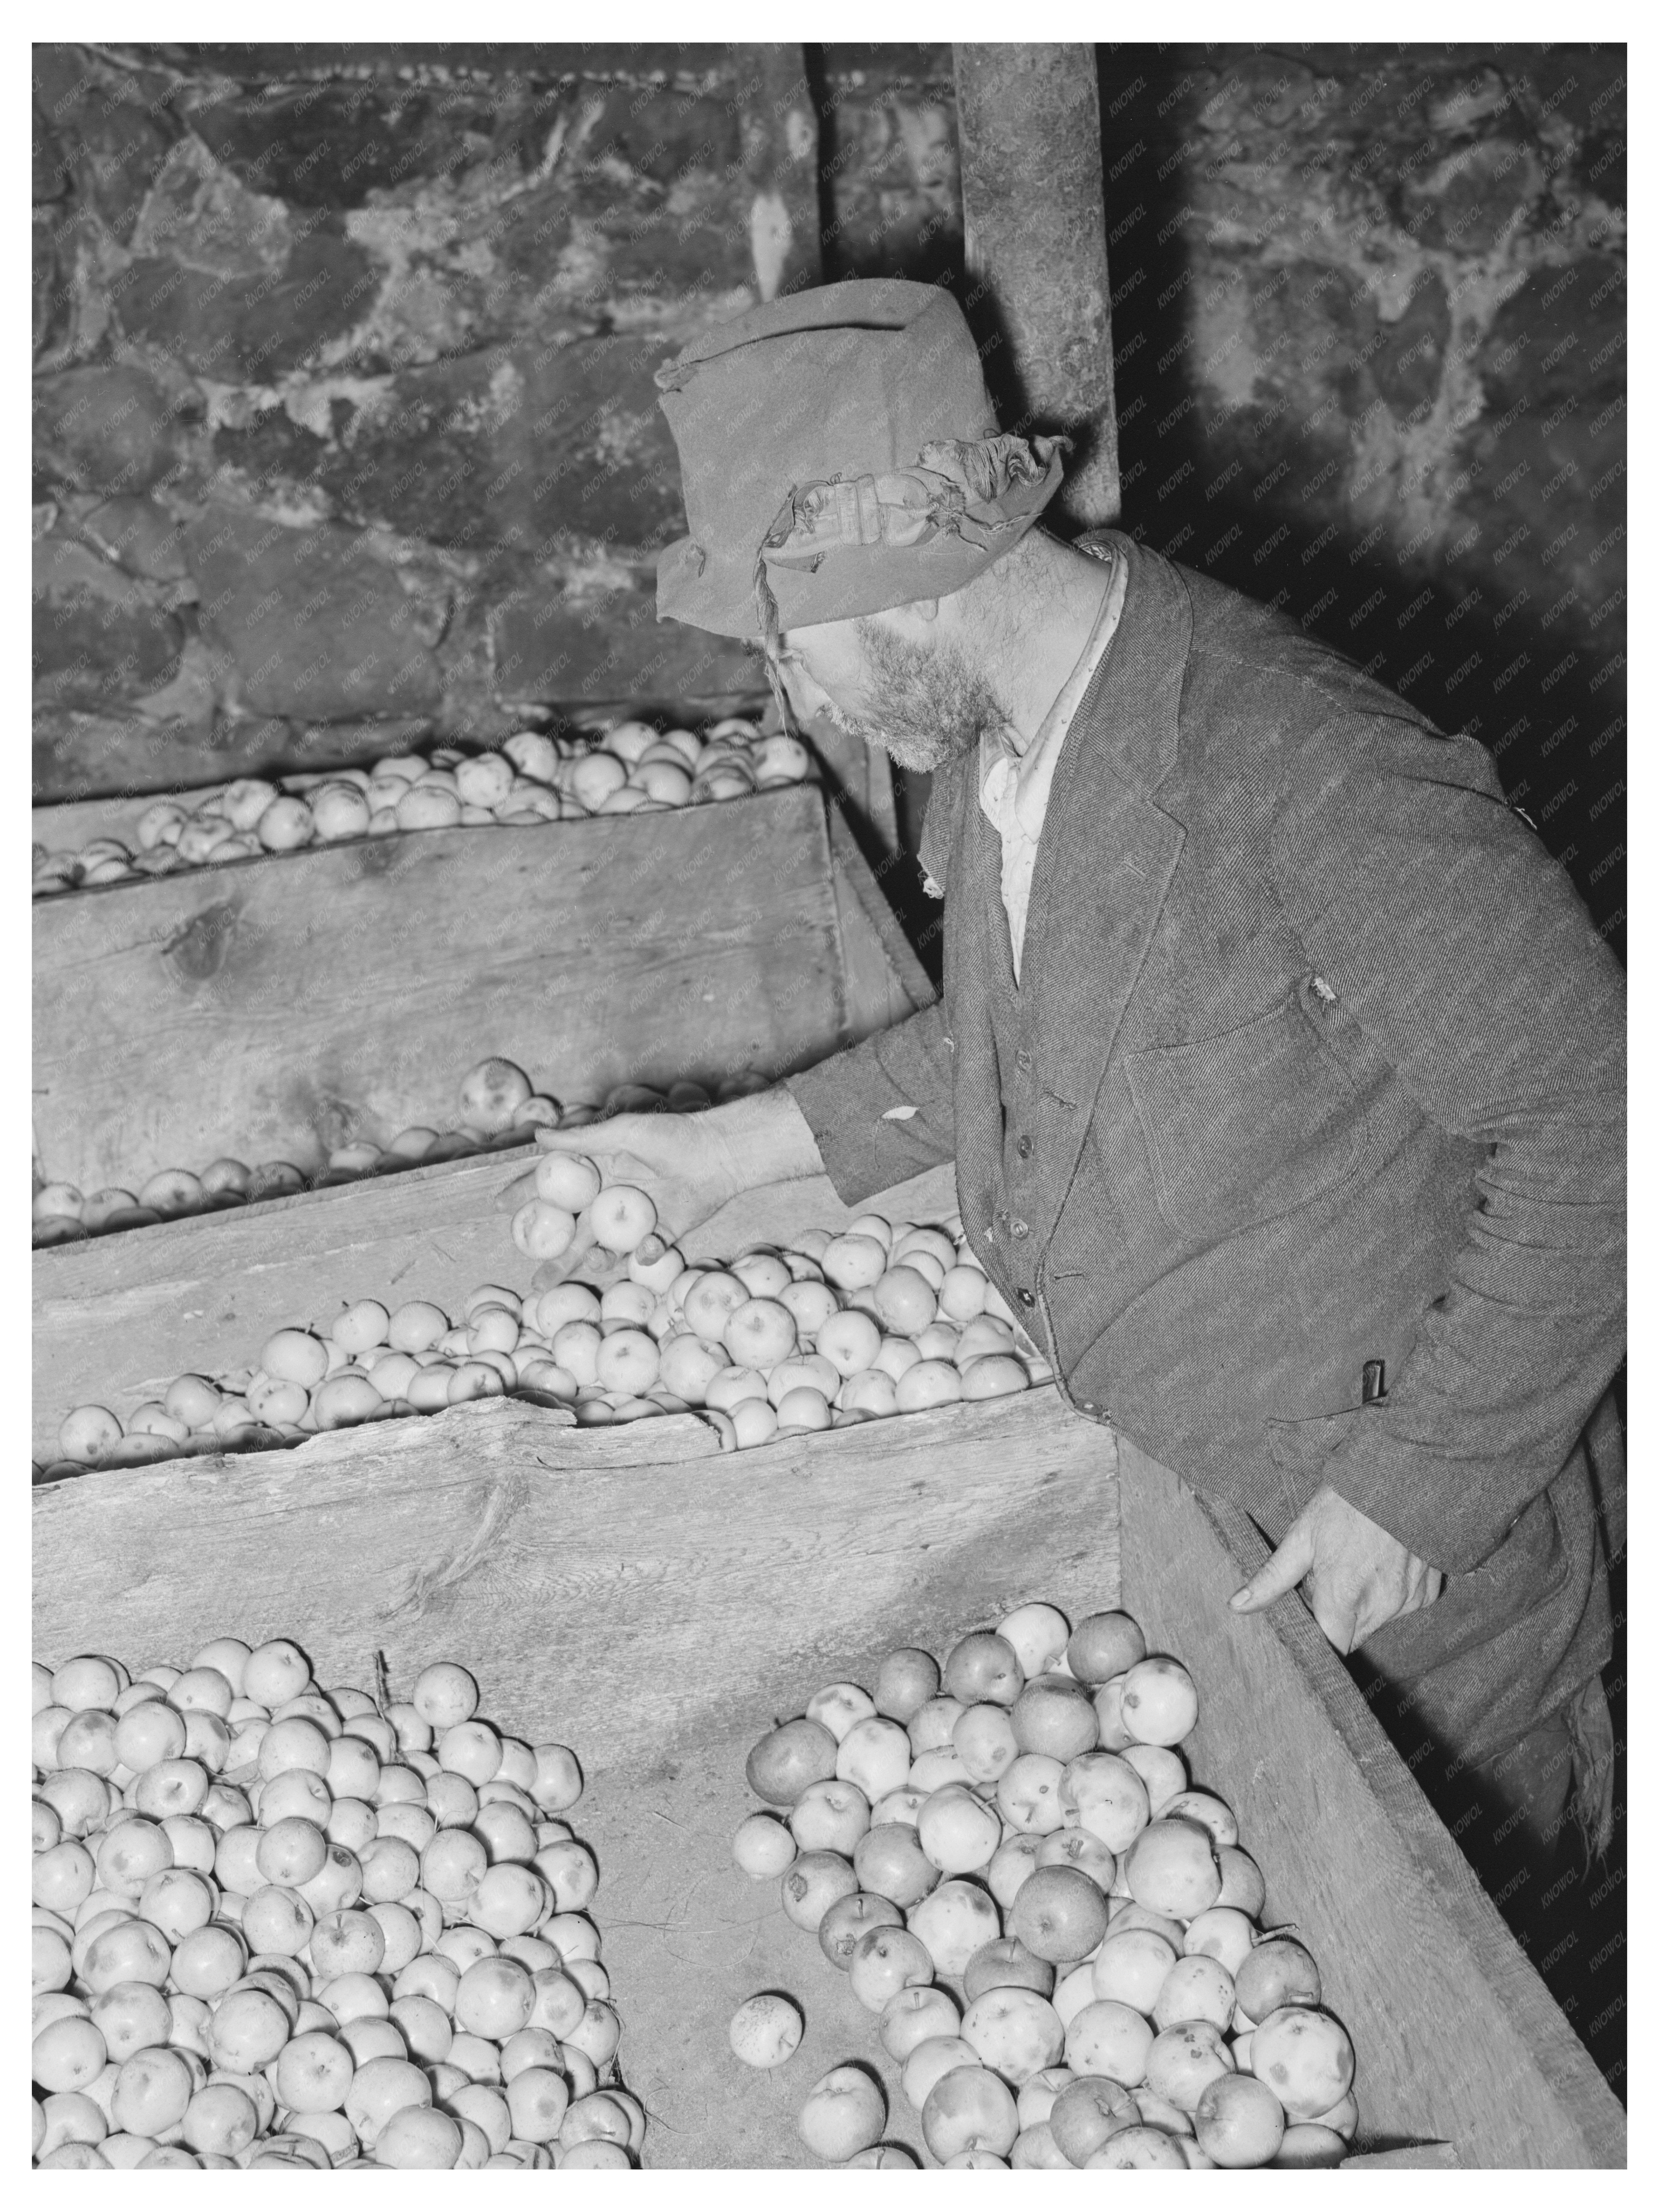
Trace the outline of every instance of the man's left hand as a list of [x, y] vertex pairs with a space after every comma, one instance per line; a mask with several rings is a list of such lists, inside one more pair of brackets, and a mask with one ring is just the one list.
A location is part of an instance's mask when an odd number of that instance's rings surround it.
[[1339, 1652], [1349, 1653], [1391, 1620], [1434, 1602], [1444, 1582], [1441, 1571], [1413, 1555], [1383, 1528], [1359, 1512], [1328, 1486], [1322, 1486], [1293, 1522], [1270, 1559], [1230, 1601], [1238, 1613], [1258, 1612], [1299, 1584], [1305, 1584], [1306, 1599], [1319, 1626]]

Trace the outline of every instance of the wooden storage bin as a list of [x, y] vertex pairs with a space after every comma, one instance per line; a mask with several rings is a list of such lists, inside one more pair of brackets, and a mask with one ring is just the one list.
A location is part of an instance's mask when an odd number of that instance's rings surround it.
[[286, 1159], [314, 1172], [333, 1147], [359, 1136], [383, 1144], [405, 1125], [442, 1121], [465, 1069], [491, 1053], [512, 1059], [556, 1091], [595, 1097], [621, 1081], [784, 1073], [884, 1026], [933, 995], [844, 822], [816, 785], [799, 785], [715, 805], [518, 830], [459, 828], [324, 847], [63, 895], [33, 906], [35, 1159], [46, 1180], [132, 1188], [167, 1165], [199, 1170], [217, 1156]]
[[[33, 1256], [33, 1457], [42, 1463], [58, 1457], [57, 1431], [65, 1414], [80, 1403], [106, 1404], [124, 1417], [181, 1371], [221, 1372], [250, 1364], [274, 1328], [309, 1319], [327, 1319], [354, 1297], [428, 1297], [447, 1308], [485, 1281], [526, 1290], [533, 1267], [512, 1245], [507, 1216], [495, 1210], [495, 1197], [537, 1157], [531, 1145], [37, 1250]], [[845, 1042], [890, 1025], [931, 999], [931, 988], [839, 816], [826, 817], [848, 1018]], [[781, 1194], [772, 1192], [739, 1200], [684, 1241], [689, 1257], [728, 1257], [777, 1226]], [[843, 1224], [852, 1218], [823, 1176], [789, 1187], [786, 1212], [798, 1224]], [[936, 1218], [955, 1209], [954, 1182], [948, 1169], [904, 1188], [921, 1218]]]
[[[1170, 1474], [1042, 1389], [1020, 1397], [906, 1416], [726, 1455], [692, 1415], [595, 1431], [507, 1400], [319, 1437], [292, 1450], [90, 1475], [34, 1492], [35, 1650], [46, 1659], [110, 1647], [131, 1662], [184, 1659], [213, 1632], [295, 1636], [325, 1681], [368, 1682], [380, 1650], [401, 1692], [422, 1662], [453, 1656], [477, 1672], [486, 1713], [521, 1735], [570, 1741], [590, 1780], [574, 1822], [602, 1867], [595, 1910], [623, 2025], [623, 2073], [653, 2115], [646, 2160], [664, 2168], [807, 2165], [794, 2117], [817, 2075], [845, 2059], [878, 2064], [890, 2090], [892, 2139], [918, 2140], [868, 2014], [778, 1906], [775, 1885], [750, 1883], [730, 1863], [749, 1743], [828, 1680], [865, 1679], [893, 1644], [947, 1641], [1034, 1597], [1078, 1613], [1121, 1603], [1194, 1669], [1204, 1704], [1191, 1750], [1194, 1777], [1231, 1802], [1268, 1882], [1268, 1921], [1295, 1923], [1321, 1963], [1328, 2001], [1355, 2041], [1364, 2151], [1411, 2145], [1405, 2163], [1498, 2166], [1621, 2166], [1625, 2115], [1297, 1599], [1240, 1619], [1225, 1599], [1265, 1554], [1248, 1522], [1210, 1510]], [[758, 2076], [730, 2057], [726, 2023], [743, 1997], [781, 1986], [801, 1999], [809, 2025], [802, 2051], [776, 2075]], [[751, 1198], [686, 1242], [703, 1252], [846, 1215], [805, 1182]], [[371, 1290], [373, 1243], [318, 1255], [316, 1294]], [[949, 1171], [904, 1186], [884, 1211], [925, 1219], [949, 1206]], [[112, 1342], [126, 1326], [114, 1304], [104, 1320]]]

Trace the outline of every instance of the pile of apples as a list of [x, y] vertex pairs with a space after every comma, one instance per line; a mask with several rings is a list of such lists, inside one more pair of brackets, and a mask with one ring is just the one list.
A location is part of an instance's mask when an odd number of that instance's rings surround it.
[[617, 2080], [620, 2027], [588, 1906], [599, 1880], [593, 1858], [564, 1820], [583, 1786], [571, 1751], [505, 1736], [477, 1715], [477, 1683], [453, 1662], [426, 1667], [404, 1704], [350, 1688], [320, 1689], [295, 1644], [215, 1638], [185, 1668], [155, 1665], [137, 1674], [97, 1654], [33, 1668], [33, 2144], [40, 2168], [624, 2168], [635, 2164], [646, 2128], [643, 2107]]
[[[1224, 1802], [1192, 1784], [1180, 1749], [1199, 1715], [1194, 1680], [1176, 1657], [1149, 1654], [1139, 1624], [1117, 1610], [1070, 1624], [1054, 1607], [1035, 1602], [957, 1642], [941, 1668], [925, 1650], [902, 1648], [882, 1662], [872, 1691], [836, 1681], [753, 1747], [746, 1765], [750, 1789], [776, 1811], [751, 1812], [735, 1834], [736, 1863], [755, 1880], [779, 1880], [783, 1908], [871, 2012], [932, 2157], [944, 2166], [1108, 2169], [1337, 2166], [1358, 2126], [1351, 2040], [1322, 2002], [1318, 1966], [1289, 1932], [1264, 1931], [1265, 1882]], [[913, 2163], [902, 2147], [884, 2144], [886, 2100], [870, 2071], [847, 2063], [817, 2083], [799, 2115], [802, 2139], [822, 2159], [863, 2166]], [[799, 2042], [799, 2011], [783, 1996], [752, 1999], [732, 2024], [732, 2048], [753, 2064], [782, 2064]]]
[[400, 1131], [383, 1147], [364, 1139], [331, 1151], [324, 1170], [312, 1177], [289, 1161], [269, 1161], [252, 1168], [238, 1159], [221, 1157], [198, 1173], [178, 1168], [162, 1169], [133, 1190], [112, 1186], [86, 1194], [66, 1182], [44, 1184], [33, 1199], [33, 1243], [35, 1249], [246, 1204], [532, 1142], [536, 1127], [578, 1127], [622, 1112], [657, 1111], [692, 1112], [769, 1087], [767, 1078], [751, 1070], [732, 1075], [711, 1088], [687, 1078], [661, 1090], [639, 1084], [616, 1085], [599, 1104], [559, 1101], [538, 1091], [521, 1067], [495, 1055], [470, 1070], [459, 1086], [460, 1125], [446, 1132], [420, 1124]]
[[[805, 1231], [787, 1251], [756, 1245], [726, 1266], [692, 1266], [659, 1234], [649, 1194], [629, 1184], [605, 1184], [591, 1160], [548, 1151], [534, 1170], [539, 1195], [513, 1217], [515, 1243], [542, 1263], [529, 1292], [487, 1283], [467, 1295], [458, 1322], [431, 1301], [355, 1301], [327, 1324], [279, 1328], [262, 1346], [257, 1365], [212, 1378], [188, 1372], [123, 1419], [100, 1404], [76, 1407], [59, 1427], [59, 1460], [35, 1468], [36, 1480], [57, 1480], [91, 1468], [147, 1464], [191, 1452], [278, 1447], [319, 1431], [510, 1394], [572, 1409], [579, 1425], [599, 1425], [693, 1411], [715, 1427], [726, 1450], [952, 1402], [1019, 1393], [1051, 1375], [954, 1223], [942, 1228], [860, 1216], [845, 1231]], [[586, 1279], [552, 1279], [580, 1243]]]
[[568, 1279], [540, 1293], [536, 1315], [556, 1360], [579, 1384], [573, 1399], [580, 1419], [585, 1387], [611, 1394], [614, 1418], [628, 1418], [666, 1396], [672, 1410], [702, 1409], [733, 1449], [883, 1415], [1017, 1393], [1049, 1375], [963, 1234], [960, 1223], [930, 1227], [864, 1214], [842, 1232], [805, 1231], [788, 1249], [757, 1245], [726, 1267], [692, 1267], [660, 1234], [649, 1194], [627, 1183], [606, 1183], [593, 1161], [568, 1152], [544, 1151], [534, 1169], [536, 1193], [512, 1218], [517, 1249], [550, 1272], [581, 1264], [604, 1289]]
[[33, 895], [38, 897], [320, 844], [467, 824], [526, 827], [586, 817], [659, 811], [737, 798], [806, 779], [811, 758], [800, 741], [786, 734], [763, 735], [752, 721], [736, 716], [716, 722], [703, 734], [629, 719], [601, 733], [559, 735], [526, 729], [507, 737], [499, 750], [469, 755], [453, 746], [382, 758], [372, 766], [280, 783], [248, 776], [191, 802], [184, 797], [159, 799], [138, 814], [129, 838], [98, 837], [76, 852], [33, 848]]

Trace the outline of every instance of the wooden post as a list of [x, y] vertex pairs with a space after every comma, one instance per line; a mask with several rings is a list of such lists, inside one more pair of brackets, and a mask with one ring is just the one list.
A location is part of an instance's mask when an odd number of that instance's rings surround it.
[[733, 46], [745, 174], [752, 190], [748, 213], [751, 253], [760, 298], [765, 301], [821, 283], [822, 270], [817, 172], [818, 118], [805, 69], [805, 50], [800, 46], [755, 44]]
[[967, 262], [971, 273], [988, 285], [1010, 348], [1022, 412], [1036, 428], [1064, 430], [1077, 441], [1057, 506], [1065, 519], [1082, 528], [1115, 520], [1120, 510], [1099, 105], [1094, 48], [1084, 44], [957, 44], [954, 49]]

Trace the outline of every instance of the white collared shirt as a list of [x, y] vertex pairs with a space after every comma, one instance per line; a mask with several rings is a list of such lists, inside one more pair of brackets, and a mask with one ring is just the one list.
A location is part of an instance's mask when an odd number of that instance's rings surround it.
[[1080, 657], [1023, 756], [1006, 732], [988, 732], [980, 740], [980, 807], [999, 832], [1002, 850], [1000, 890], [1008, 923], [1015, 980], [1019, 981], [1024, 932], [1034, 870], [1053, 777], [1065, 737], [1117, 626], [1127, 588], [1127, 564], [1108, 550], [1097, 555], [1113, 568], [1104, 599]]

